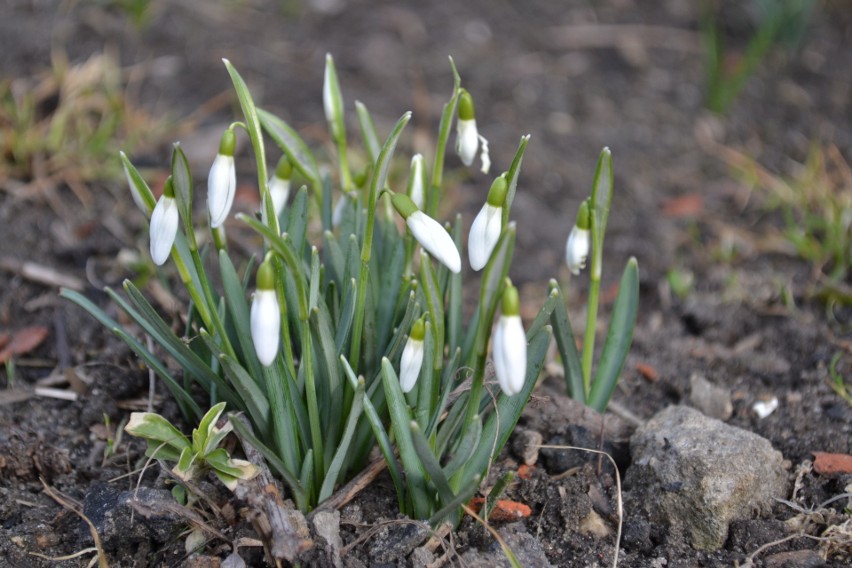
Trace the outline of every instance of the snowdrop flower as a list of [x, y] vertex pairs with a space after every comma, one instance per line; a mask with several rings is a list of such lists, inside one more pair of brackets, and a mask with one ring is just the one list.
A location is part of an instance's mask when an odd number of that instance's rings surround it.
[[332, 137], [335, 141], [339, 141], [342, 137], [343, 133], [341, 127], [343, 124], [343, 109], [342, 98], [332, 55], [327, 53], [324, 73], [323, 92], [323, 101], [324, 113], [331, 132]]
[[274, 273], [270, 260], [265, 260], [258, 269], [256, 278], [257, 289], [253, 297], [250, 313], [250, 330], [256, 353], [259, 360], [263, 366], [270, 366], [276, 357], [280, 341], [280, 310], [274, 286]]
[[469, 234], [468, 250], [470, 263], [473, 270], [478, 271], [485, 267], [500, 237], [502, 226], [503, 207], [508, 189], [506, 178], [504, 174], [495, 179], [489, 191], [486, 202], [473, 222]]
[[517, 289], [508, 281], [502, 297], [502, 312], [494, 334], [492, 347], [496, 376], [502, 391], [508, 396], [516, 395], [523, 389], [526, 376], [527, 356], [527, 341], [519, 313], [519, 299]]
[[406, 193], [418, 208], [423, 209], [425, 202], [425, 173], [422, 154], [418, 153], [412, 157], [411, 164], [410, 175]]
[[176, 237], [179, 221], [179, 215], [171, 176], [169, 176], [165, 183], [162, 195], [158, 201], [152, 213], [150, 221], [150, 254], [155, 264], [159, 266], [164, 264], [169, 256]]
[[577, 275], [585, 267], [590, 248], [590, 218], [589, 203], [588, 199], [581, 203], [576, 222], [569, 235], [566, 245], [566, 262], [571, 273]]
[[397, 193], [392, 193], [392, 204], [399, 214], [405, 219], [407, 227], [421, 246], [436, 259], [443, 264], [453, 273], [459, 273], [461, 269], [461, 261], [459, 253], [452, 238], [440, 223], [420, 211], [408, 196]]
[[268, 187], [276, 216], [280, 216], [286, 204], [290, 191], [290, 179], [292, 175], [292, 166], [286, 155], [280, 158], [275, 171], [268, 183]]
[[232, 129], [228, 129], [223, 134], [221, 139], [218, 153], [211, 167], [208, 179], [208, 207], [211, 228], [217, 228], [223, 224], [231, 209], [236, 191], [236, 175], [234, 159], [234, 154], [236, 142], [236, 136]]
[[410, 334], [402, 353], [400, 363], [400, 382], [401, 390], [405, 393], [411, 392], [419, 377], [424, 355], [425, 325], [422, 318], [416, 321], [412, 327]]
[[474, 105], [472, 97], [468, 91], [462, 90], [459, 97], [458, 110], [457, 130], [456, 151], [465, 166], [470, 166], [473, 162], [480, 144], [482, 142], [482, 150], [480, 158], [482, 163], [481, 171], [487, 174], [490, 168], [490, 159], [487, 140], [479, 135], [475, 119]]

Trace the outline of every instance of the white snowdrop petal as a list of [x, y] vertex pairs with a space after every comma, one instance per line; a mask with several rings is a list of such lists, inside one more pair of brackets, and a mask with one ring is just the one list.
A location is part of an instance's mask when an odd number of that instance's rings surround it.
[[423, 158], [421, 154], [417, 154], [412, 157], [411, 171], [412, 181], [410, 198], [419, 209], [423, 209], [425, 201], [425, 193], [423, 181]]
[[280, 216], [286, 204], [290, 191], [290, 180], [287, 180], [274, 176], [268, 181], [268, 186], [274, 209], [276, 216]]
[[415, 238], [426, 251], [449, 269], [452, 273], [459, 273], [461, 269], [461, 261], [459, 253], [451, 236], [438, 222], [420, 211], [415, 211], [406, 219], [406, 223]]
[[236, 191], [236, 177], [234, 157], [218, 153], [212, 165], [208, 178], [208, 205], [211, 227], [216, 228], [223, 224], [229, 213], [233, 203]]
[[485, 267], [499, 239], [502, 227], [502, 208], [493, 206], [486, 203], [480, 211], [471, 226], [469, 234], [468, 250], [470, 263], [473, 270], [478, 271]]
[[526, 376], [527, 352], [526, 338], [520, 316], [513, 316], [501, 316], [494, 337], [493, 351], [495, 370], [500, 387], [507, 396], [512, 396], [519, 393], [523, 389]]
[[472, 164], [475, 158], [479, 143], [479, 137], [475, 119], [470, 119], [466, 120], [460, 119], [457, 122], [457, 132], [456, 151], [464, 165], [469, 166]]
[[411, 392], [419, 377], [424, 355], [424, 342], [409, 338], [402, 353], [400, 363], [400, 382], [401, 390], [405, 393]]
[[280, 341], [280, 312], [276, 294], [274, 290], [259, 290], [255, 292], [250, 311], [250, 326], [251, 334], [257, 356], [262, 365], [269, 366], [273, 363], [277, 354]]
[[569, 236], [566, 245], [566, 262], [571, 273], [577, 275], [585, 267], [589, 252], [590, 246], [590, 231], [578, 228], [575, 224]]
[[163, 196], [157, 203], [152, 213], [150, 224], [150, 251], [152, 259], [157, 266], [165, 263], [169, 256], [176, 237], [179, 223], [179, 215], [175, 199]]

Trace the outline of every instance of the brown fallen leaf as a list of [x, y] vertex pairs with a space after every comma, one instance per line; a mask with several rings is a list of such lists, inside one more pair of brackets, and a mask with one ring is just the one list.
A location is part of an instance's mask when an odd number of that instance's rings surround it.
[[848, 473], [852, 473], [852, 455], [814, 451], [810, 453], [815, 457], [813, 466], [815, 471], [820, 474]]
[[48, 335], [48, 328], [41, 326], [30, 326], [15, 332], [8, 344], [0, 352], [0, 364], [4, 363], [14, 356], [28, 353], [40, 345]]

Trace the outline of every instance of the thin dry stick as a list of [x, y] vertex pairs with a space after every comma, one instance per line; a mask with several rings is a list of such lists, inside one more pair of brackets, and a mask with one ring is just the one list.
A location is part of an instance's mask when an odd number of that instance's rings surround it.
[[361, 491], [374, 481], [379, 474], [386, 469], [387, 465], [383, 457], [373, 462], [364, 470], [334, 494], [319, 505], [312, 513], [307, 516], [310, 520], [318, 511], [326, 511], [339, 509], [349, 502]]
[[617, 487], [617, 504], [618, 522], [617, 531], [613, 561], [613, 568], [617, 567], [619, 549], [622, 531], [623, 517], [623, 506], [621, 484], [620, 475], [616, 463], [609, 453], [586, 448], [572, 446], [550, 445], [539, 445], [539, 449], [555, 449], [578, 450], [606, 456], [609, 460], [614, 468]]

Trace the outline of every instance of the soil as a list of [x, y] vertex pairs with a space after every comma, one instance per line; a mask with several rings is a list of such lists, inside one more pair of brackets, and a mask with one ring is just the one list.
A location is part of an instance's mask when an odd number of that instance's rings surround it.
[[[765, 436], [783, 455], [798, 489], [794, 505], [809, 509], [845, 491], [852, 474], [819, 474], [807, 468], [817, 451], [852, 455], [852, 407], [829, 386], [832, 359], [843, 376], [852, 370], [849, 308], [830, 309], [811, 295], [816, 271], [778, 243], [784, 220], [765, 206], [766, 196], [738, 183], [707, 139], [744, 151], [773, 172], [788, 173], [806, 157], [812, 141], [835, 145], [849, 158], [852, 151], [852, 9], [840, 2], [819, 2], [800, 46], [770, 53], [726, 115], [712, 115], [703, 106], [706, 84], [697, 6], [688, 0], [575, 2], [484, 0], [420, 3], [319, 0], [277, 2], [152, 2], [141, 26], [130, 21], [128, 3], [15, 0], [0, 7], [0, 80], [31, 77], [50, 68], [52, 49], [76, 64], [106, 49], [116, 54], [132, 80], [128, 95], [153, 116], [192, 117], [180, 135], [203, 179], [223, 125], [234, 117], [222, 56], [230, 59], [248, 81], [256, 99], [296, 127], [314, 148], [327, 144], [320, 96], [325, 52], [333, 53], [346, 100], [367, 102], [382, 133], [408, 108], [416, 113], [403, 151], [430, 151], [440, 108], [452, 88], [446, 56], [451, 54], [475, 100], [480, 131], [489, 139], [495, 171], [507, 168], [521, 134], [532, 134], [513, 211], [518, 224], [518, 249], [511, 275], [531, 307], [545, 298], [547, 278], [567, 279], [562, 250], [579, 202], [588, 194], [597, 156], [604, 145], [614, 152], [616, 192], [607, 238], [603, 290], [611, 290], [630, 255], [640, 263], [640, 308], [635, 339], [604, 430], [582, 412], [572, 411], [557, 376], [541, 386], [491, 476], [519, 467], [524, 432], [538, 432], [545, 443], [605, 447], [616, 459], [622, 479], [631, 464], [627, 438], [634, 427], [670, 404], [690, 404], [690, 377], [696, 373], [731, 393], [733, 411], [727, 423]], [[127, 436], [108, 452], [105, 419], [113, 429], [148, 397], [148, 374], [115, 337], [10, 260], [30, 261], [81, 280], [88, 295], [115, 312], [100, 288], [135, 274], [125, 259], [146, 246], [142, 223], [121, 182], [89, 187], [95, 199], [85, 206], [70, 189], [0, 194], [0, 329], [13, 333], [32, 325], [49, 329], [47, 339], [0, 374], [0, 566], [84, 566], [93, 554], [58, 560], [93, 546], [89, 530], [76, 514], [47, 495], [48, 485], [91, 513], [92, 500], [140, 486], [155, 491], [165, 487], [159, 472], [128, 476], [145, 448]], [[615, 551], [615, 472], [594, 457], [542, 452], [534, 467], [507, 490], [507, 497], [531, 506], [531, 516], [517, 523], [494, 525], [521, 540], [530, 537], [553, 566], [608, 566]], [[684, 538], [644, 517], [641, 482], [624, 487], [624, 527], [619, 556], [620, 566], [731, 566], [788, 534], [784, 524], [800, 514], [790, 504], [776, 503], [769, 513], [733, 523], [725, 547], [713, 552], [693, 550]], [[392, 548], [399, 520], [388, 480], [380, 476], [341, 511], [345, 566], [396, 565], [381, 552]], [[185, 554], [179, 519], [168, 526], [113, 536], [104, 544], [111, 566], [214, 566], [229, 553], [224, 540], [210, 539], [201, 556]], [[754, 561], [764, 566], [846, 566], [852, 550], [830, 550], [814, 539], [800, 538], [769, 546]], [[488, 184], [484, 176], [463, 173], [453, 156], [448, 161], [454, 186], [445, 209], [463, 211], [468, 222], [479, 208]], [[449, 565], [477, 565], [465, 551], [484, 551], [495, 544], [490, 534], [468, 518], [447, 541]], [[726, 35], [735, 56], [744, 48], [750, 29], [744, 7], [725, 4]], [[77, 401], [33, 395], [32, 386], [52, 377], [70, 377]], [[132, 156], [156, 180], [170, 152], [165, 143]], [[230, 507], [215, 520], [229, 538], [257, 538]], [[573, 322], [583, 322], [584, 278], [570, 281]], [[694, 286], [681, 297], [669, 285], [670, 270], [694, 276]], [[781, 404], [770, 416], [758, 418], [752, 404], [775, 397]], [[177, 411], [158, 386], [156, 410], [177, 421]], [[239, 550], [249, 565], [262, 565], [261, 550], [248, 544]], [[593, 510], [603, 523], [600, 534], [583, 524]], [[225, 510], [228, 496], [211, 488]], [[846, 501], [827, 506], [837, 515]]]

